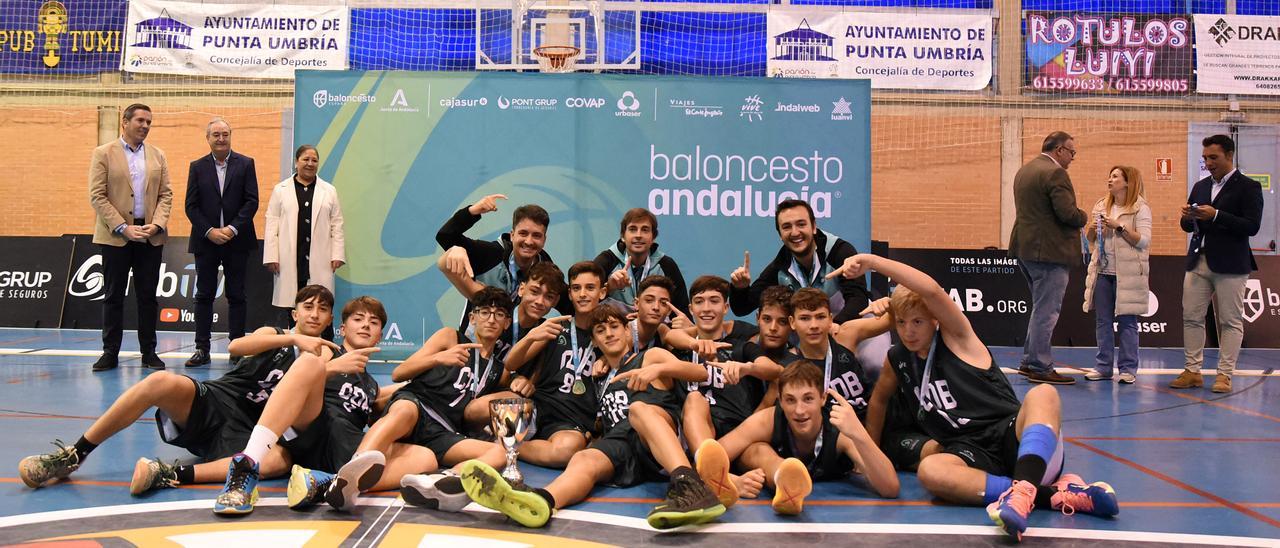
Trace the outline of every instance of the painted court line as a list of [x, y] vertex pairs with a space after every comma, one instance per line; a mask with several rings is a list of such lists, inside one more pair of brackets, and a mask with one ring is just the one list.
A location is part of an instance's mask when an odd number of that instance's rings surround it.
[[1072, 444], [1138, 470], [1148, 475], [1161, 480], [1248, 516], [1267, 524], [1280, 529], [1280, 521], [1246, 507], [1180, 481], [1174, 478], [1142, 465], [1109, 452], [1079, 441], [1066, 440]]
[[[702, 534], [732, 533], [771, 534], [818, 533], [852, 534], [1002, 536], [994, 526], [884, 523], [723, 523], [700, 527], [692, 527], [663, 532], [650, 528], [644, 519], [575, 510], [558, 511], [555, 519], [610, 525], [668, 535], [674, 532]], [[1029, 528], [1024, 536], [1033, 537], [1090, 540], [1117, 540], [1204, 545], [1225, 545], [1259, 547], [1275, 547], [1277, 539], [1191, 534], [1051, 528]], [[210, 510], [213, 502], [205, 500], [136, 504], [76, 509], [29, 514], [0, 518], [0, 528], [58, 521], [130, 514], [183, 510]], [[397, 504], [397, 499], [374, 499], [361, 502], [360, 506], [389, 507]], [[285, 498], [264, 498], [259, 501], [258, 506], [288, 506]], [[488, 509], [472, 510], [477, 505], [470, 505], [467, 512], [494, 513]]]
[[[1190, 394], [1183, 391], [1143, 385], [1133, 385], [1142, 389], [1149, 390], [1178, 397], [1199, 403], [1209, 405], [1242, 414], [1280, 423], [1280, 418], [1263, 413], [1226, 404], [1219, 401], [1202, 398]], [[1235, 393], [1233, 393], [1222, 397], [1224, 398]]]

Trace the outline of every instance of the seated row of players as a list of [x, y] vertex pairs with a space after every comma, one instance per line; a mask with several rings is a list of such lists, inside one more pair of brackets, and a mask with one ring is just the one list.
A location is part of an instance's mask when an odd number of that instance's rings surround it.
[[[580, 262], [570, 269], [567, 291], [559, 270], [546, 259], [520, 266], [516, 292], [521, 301], [513, 319], [509, 292], [491, 286], [471, 292], [467, 330], [442, 329], [392, 374], [400, 384], [380, 389], [363, 370], [387, 320], [380, 304], [366, 296], [343, 307], [343, 347], [318, 339], [332, 307], [333, 297], [321, 288], [300, 291], [294, 333], [265, 328], [235, 342], [233, 352], [254, 355], [220, 380], [202, 382], [158, 372], [129, 390], [72, 446], [22, 460], [21, 477], [32, 488], [68, 476], [96, 446], [155, 406], [162, 438], [214, 463], [177, 467], [142, 458], [136, 468], [131, 492], [226, 477], [214, 511], [238, 514], [252, 510], [258, 476], [277, 476], [296, 461], [289, 488], [290, 506], [301, 507], [325, 498], [334, 508], [350, 509], [360, 491], [401, 486], [407, 502], [454, 511], [473, 499], [528, 525], [543, 525], [554, 509], [581, 501], [598, 482], [626, 485], [666, 476], [672, 481], [668, 497], [649, 517], [655, 528], [712, 520], [742, 496], [755, 496], [763, 485], [775, 489], [774, 506], [781, 513], [799, 512], [813, 481], [860, 473], [877, 495], [897, 496], [897, 474], [874, 440], [882, 437], [899, 469], [917, 468], [923, 485], [940, 498], [963, 503], [988, 502], [992, 518], [1017, 537], [1034, 504], [1110, 516], [1117, 512], [1111, 487], [1060, 474], [1057, 395], [1049, 385], [1033, 389], [1022, 405], [959, 309], [932, 279], [902, 264], [858, 254], [823, 277], [857, 279], [871, 267], [900, 282], [891, 305], [902, 342], [890, 352], [882, 379], [867, 403], [868, 380], [852, 351], [860, 341], [888, 330], [890, 317], [855, 319], [834, 328], [827, 294], [817, 289], [770, 288], [760, 294], [759, 331], [744, 322], [724, 321], [732, 288], [727, 280], [704, 275], [691, 286], [691, 321], [670, 306], [677, 289], [667, 277], [649, 276], [635, 286], [634, 319], [609, 306], [599, 307], [611, 281], [596, 263]], [[466, 435], [488, 424], [487, 400], [512, 394], [531, 395], [538, 413], [532, 438], [520, 448], [523, 461], [568, 469], [548, 487], [525, 492], [508, 487], [495, 470], [506, 462], [499, 445]], [[575, 316], [542, 319], [567, 299]], [[507, 243], [503, 250], [513, 275], [517, 243]], [[685, 447], [697, 448], [692, 472]], [[424, 476], [445, 464], [454, 470]], [[883, 301], [867, 310], [884, 313]], [[787, 348], [794, 330], [797, 348]], [[367, 433], [362, 427], [381, 414]], [[675, 314], [674, 329], [663, 321]], [[681, 352], [682, 361], [662, 346]]]

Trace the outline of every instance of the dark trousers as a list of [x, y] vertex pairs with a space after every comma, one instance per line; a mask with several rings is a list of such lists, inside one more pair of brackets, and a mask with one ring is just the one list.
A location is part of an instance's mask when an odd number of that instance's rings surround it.
[[228, 305], [228, 338], [234, 340], [245, 335], [246, 309], [245, 279], [249, 254], [246, 250], [231, 249], [226, 246], [218, 246], [214, 249], [196, 254], [195, 261], [197, 275], [195, 320], [196, 324], [196, 348], [209, 351], [213, 317], [213, 304], [217, 293], [219, 277], [218, 272], [220, 266], [223, 273], [225, 294]]
[[105, 290], [102, 337], [104, 354], [118, 354], [122, 342], [124, 301], [132, 273], [134, 291], [137, 303], [137, 325], [140, 350], [145, 354], [155, 352], [157, 342], [156, 329], [158, 306], [156, 294], [163, 247], [143, 242], [130, 241], [124, 246], [99, 245], [103, 261], [103, 271]]

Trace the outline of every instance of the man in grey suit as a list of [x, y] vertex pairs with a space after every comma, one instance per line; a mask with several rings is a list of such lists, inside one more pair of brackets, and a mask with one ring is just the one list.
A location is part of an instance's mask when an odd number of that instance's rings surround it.
[[1032, 308], [1019, 372], [1035, 383], [1074, 384], [1074, 379], [1057, 373], [1054, 368], [1050, 340], [1058, 319], [1068, 280], [1070, 265], [1081, 262], [1080, 230], [1087, 222], [1087, 214], [1077, 207], [1075, 191], [1066, 170], [1076, 155], [1075, 142], [1069, 134], [1057, 130], [1044, 139], [1041, 153], [1022, 167], [1015, 176], [1013, 189], [1016, 212], [1016, 217], [1009, 244], [1009, 256], [1018, 259], [1032, 293]]

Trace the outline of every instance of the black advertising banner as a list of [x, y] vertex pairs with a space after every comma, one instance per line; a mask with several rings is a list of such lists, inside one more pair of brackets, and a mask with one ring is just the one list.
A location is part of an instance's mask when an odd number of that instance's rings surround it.
[[[1139, 341], [1142, 347], [1180, 347], [1182, 343], [1182, 314], [1181, 299], [1185, 257], [1179, 256], [1152, 256], [1149, 261], [1149, 304], [1148, 313], [1138, 318]], [[1093, 311], [1085, 313], [1082, 308], [1086, 270], [1081, 264], [1072, 271], [1058, 324], [1052, 341], [1054, 345], [1067, 346], [1096, 346], [1095, 315]]]
[[0, 327], [58, 327], [68, 275], [68, 267], [71, 260], [72, 239], [68, 237], [2, 237], [0, 241]]
[[[1030, 291], [1016, 261], [1008, 259], [1006, 250], [969, 250], [891, 249], [888, 257], [912, 266], [933, 277], [965, 312], [979, 337], [988, 345], [1021, 347], [1024, 343], [1026, 328], [1030, 313]], [[1180, 348], [1182, 344], [1182, 288], [1185, 260], [1184, 256], [1154, 256], [1150, 258], [1149, 297], [1149, 313], [1138, 320], [1140, 344], [1145, 347], [1165, 347]], [[1259, 270], [1253, 273], [1247, 283], [1244, 298], [1244, 348], [1280, 348], [1280, 256], [1256, 256]], [[1082, 310], [1085, 270], [1082, 264], [1072, 268], [1058, 323], [1051, 342], [1056, 346], [1096, 347], [1094, 313]], [[1217, 346], [1214, 328], [1210, 326], [1207, 346]]]
[[1190, 93], [1193, 68], [1190, 19], [1184, 15], [1119, 14], [1032, 11], [1025, 14], [1024, 37], [1026, 52], [1025, 86], [1033, 91], [1093, 94], [1145, 95], [1184, 95]]
[[890, 249], [890, 258], [912, 266], [933, 277], [965, 312], [977, 334], [986, 344], [996, 346], [1022, 346], [1030, 310], [1030, 293], [1016, 260], [1009, 259], [1005, 250], [964, 250]]
[[[164, 247], [157, 292], [159, 311], [157, 329], [169, 331], [194, 331], [196, 277], [194, 256], [188, 253], [187, 238], [171, 237]], [[90, 235], [76, 235], [69, 279], [66, 288], [66, 301], [60, 327], [100, 329], [102, 324], [102, 301], [105, 297], [102, 269], [102, 258]], [[248, 307], [246, 329], [251, 330], [274, 321], [274, 312], [270, 305], [273, 277], [261, 264], [262, 253], [260, 244], [250, 256], [246, 282], [247, 303]], [[224, 282], [220, 271], [215, 303], [213, 332], [225, 332], [227, 328], [227, 306], [224, 293]], [[131, 278], [124, 304], [124, 329], [135, 329], [137, 314], [135, 289]]]

